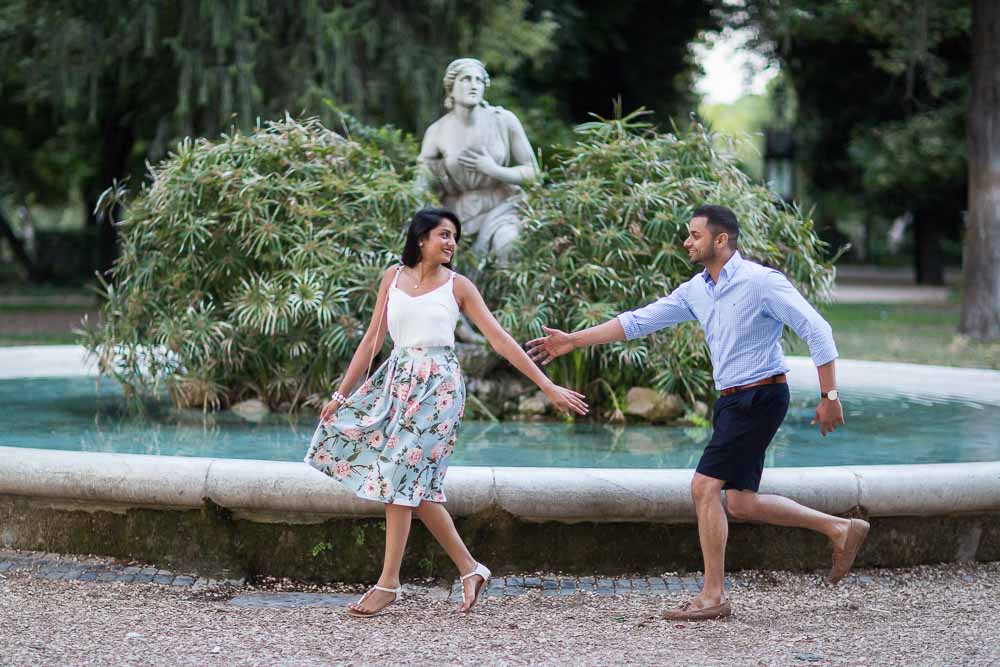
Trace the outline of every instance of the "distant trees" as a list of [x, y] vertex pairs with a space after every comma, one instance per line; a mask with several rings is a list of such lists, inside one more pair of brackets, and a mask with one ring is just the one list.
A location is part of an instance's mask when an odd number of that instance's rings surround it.
[[[475, 0], [459, 3], [425, 0], [406, 4], [367, 0], [349, 3], [319, 0], [297, 3], [230, 0], [173, 3], [160, 0], [124, 0], [110, 4], [77, 0], [11, 0], [0, 7], [0, 107], [5, 120], [0, 139], [0, 188], [26, 197], [65, 197], [69, 188], [80, 187], [90, 224], [99, 224], [92, 211], [100, 193], [116, 179], [143, 175], [145, 160], [160, 158], [182, 136], [212, 136], [232, 125], [248, 128], [284, 113], [319, 115], [325, 122], [333, 122], [336, 113], [323, 103], [327, 99], [375, 124], [390, 122], [412, 131], [426, 125], [439, 110], [442, 94], [440, 79], [447, 62], [458, 54], [475, 53], [501, 74], [540, 57], [548, 49], [555, 25], [547, 14], [525, 19], [527, 0]], [[114, 226], [101, 221], [101, 269], [109, 268], [115, 249]]]
[[794, 87], [798, 104], [797, 134], [801, 161], [816, 197], [841, 205], [821, 207], [820, 219], [847, 202], [867, 214], [891, 218], [908, 211], [913, 214], [916, 276], [921, 283], [943, 283], [942, 237], [959, 238], [965, 201], [966, 173], [964, 112], [968, 108], [971, 14], [968, 2], [923, 0], [849, 0], [833, 3], [817, 3], [810, 0], [749, 1], [730, 11], [727, 19], [735, 25], [752, 27], [759, 35], [759, 45], [776, 57]]

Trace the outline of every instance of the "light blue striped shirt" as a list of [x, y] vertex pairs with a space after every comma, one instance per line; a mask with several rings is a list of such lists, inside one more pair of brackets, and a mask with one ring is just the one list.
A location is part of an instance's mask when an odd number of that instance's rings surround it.
[[720, 273], [718, 286], [714, 283], [707, 269], [679, 286], [670, 294], [645, 307], [618, 315], [627, 339], [631, 340], [684, 321], [698, 320], [704, 330], [712, 361], [714, 381], [718, 390], [751, 383], [778, 374], [788, 372], [780, 341], [783, 325], [787, 325], [808, 344], [811, 358], [818, 367], [836, 359], [838, 355], [830, 326], [790, 283], [782, 273], [744, 259], [737, 251], [727, 262]]

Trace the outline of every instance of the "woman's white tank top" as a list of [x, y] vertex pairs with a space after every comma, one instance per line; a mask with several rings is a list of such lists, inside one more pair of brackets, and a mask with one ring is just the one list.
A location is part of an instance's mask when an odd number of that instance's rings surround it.
[[448, 280], [439, 288], [418, 296], [410, 296], [396, 286], [402, 267], [398, 267], [388, 295], [387, 316], [389, 334], [397, 347], [419, 347], [454, 346], [455, 342], [454, 334], [459, 316], [459, 308], [454, 295], [453, 286], [456, 273], [452, 271]]

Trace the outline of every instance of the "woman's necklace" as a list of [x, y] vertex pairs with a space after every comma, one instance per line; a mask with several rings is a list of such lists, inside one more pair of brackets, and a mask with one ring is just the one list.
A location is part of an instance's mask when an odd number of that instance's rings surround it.
[[[411, 280], [413, 280], [413, 289], [420, 289], [422, 284], [426, 277], [420, 277], [419, 281], [415, 278]], [[419, 275], [419, 269], [415, 272]], [[434, 273], [436, 274], [437, 272], [435, 269]]]

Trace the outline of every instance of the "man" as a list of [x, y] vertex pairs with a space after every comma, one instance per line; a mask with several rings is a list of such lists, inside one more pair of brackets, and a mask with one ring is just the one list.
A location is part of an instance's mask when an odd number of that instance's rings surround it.
[[703, 327], [711, 355], [715, 384], [721, 395], [714, 407], [713, 435], [698, 465], [691, 485], [705, 570], [703, 588], [696, 597], [662, 615], [669, 620], [702, 620], [730, 616], [731, 605], [724, 595], [724, 557], [729, 527], [720, 492], [725, 491], [729, 513], [736, 518], [811, 529], [827, 535], [833, 543], [833, 565], [827, 581], [835, 585], [849, 570], [870, 526], [864, 520], [839, 518], [806, 507], [784, 497], [757, 493], [763, 468], [765, 451], [784, 418], [789, 404], [785, 362], [779, 338], [785, 324], [807, 342], [819, 376], [821, 398], [812, 423], [818, 423], [823, 436], [845, 422], [835, 380], [836, 349], [830, 325], [812, 308], [781, 273], [742, 258], [737, 249], [739, 225], [731, 209], [707, 204], [694, 211], [684, 245], [692, 262], [703, 265], [705, 270], [678, 287], [670, 295], [640, 309], [624, 313], [600, 325], [572, 333], [545, 328], [546, 336], [528, 342], [531, 357], [545, 364], [575, 348], [636, 338], [684, 321], [697, 319]]

